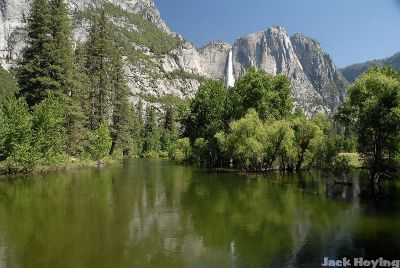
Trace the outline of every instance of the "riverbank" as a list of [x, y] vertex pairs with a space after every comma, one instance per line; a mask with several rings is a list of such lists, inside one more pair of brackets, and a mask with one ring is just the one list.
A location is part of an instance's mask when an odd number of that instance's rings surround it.
[[42, 174], [59, 171], [65, 171], [78, 169], [85, 168], [101, 168], [117, 162], [122, 160], [124, 158], [113, 158], [109, 157], [100, 161], [96, 161], [85, 159], [81, 159], [73, 157], [69, 157], [67, 161], [58, 165], [50, 166], [40, 166], [36, 168], [31, 172], [23, 173], [22, 172], [10, 174], [0, 174], [0, 180], [5, 180], [21, 176], [30, 176]]

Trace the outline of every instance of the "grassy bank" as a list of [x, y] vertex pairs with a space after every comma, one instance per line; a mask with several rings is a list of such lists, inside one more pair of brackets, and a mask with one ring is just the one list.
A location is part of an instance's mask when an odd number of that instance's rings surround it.
[[349, 163], [352, 168], [360, 169], [365, 167], [364, 166], [361, 159], [360, 155], [357, 153], [341, 153], [340, 156], [343, 156], [349, 159]]
[[16, 177], [21, 176], [32, 176], [44, 173], [51, 172], [67, 170], [71, 170], [85, 168], [101, 168], [117, 162], [122, 160], [122, 158], [116, 158], [110, 157], [99, 161], [95, 161], [87, 159], [82, 159], [70, 157], [65, 162], [54, 165], [40, 166], [36, 167], [33, 171], [26, 173], [18, 172], [20, 173], [6, 174], [0, 174], [0, 179], [7, 179]]

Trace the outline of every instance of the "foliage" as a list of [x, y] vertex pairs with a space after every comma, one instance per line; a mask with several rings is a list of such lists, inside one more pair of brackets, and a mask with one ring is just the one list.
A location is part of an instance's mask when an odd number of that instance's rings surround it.
[[229, 93], [228, 104], [230, 118], [239, 119], [244, 116], [248, 109], [253, 108], [258, 112], [262, 120], [273, 119], [279, 120], [285, 118], [291, 113], [292, 107], [292, 100], [291, 95], [290, 82], [287, 77], [279, 75], [275, 76], [269, 74], [262, 70], [258, 71], [253, 68], [247, 70], [246, 74], [238, 79]]
[[[297, 121], [292, 122], [283, 120], [278, 120], [271, 122], [263, 122], [260, 118], [258, 114], [254, 109], [250, 109], [244, 117], [231, 123], [228, 134], [221, 132], [216, 135], [220, 149], [225, 153], [225, 157], [232, 160], [234, 166], [241, 169], [254, 172], [260, 172], [272, 169], [292, 169], [295, 167], [300, 170], [306, 152], [311, 154], [310, 141], [305, 141], [315, 139], [319, 133], [314, 133], [312, 137], [307, 137], [311, 135], [305, 134], [309, 130], [299, 130]], [[298, 140], [303, 140], [309, 144], [306, 145]], [[308, 125], [310, 121], [301, 122]]]
[[363, 157], [367, 165], [374, 174], [379, 173], [394, 165], [393, 161], [399, 153], [400, 123], [400, 75], [391, 68], [376, 68], [370, 70], [356, 81], [349, 89], [349, 94], [346, 103], [351, 109], [351, 115], [356, 123], [359, 151]]
[[230, 132], [227, 136], [220, 132], [216, 136], [222, 150], [226, 152], [233, 157], [239, 168], [242, 168], [248, 171], [261, 171], [261, 165], [264, 155], [264, 143], [267, 139], [266, 136], [265, 126], [254, 109], [250, 109], [245, 117], [237, 121], [232, 122], [230, 126]]
[[224, 84], [220, 81], [206, 80], [199, 89], [191, 103], [188, 115], [183, 120], [185, 136], [190, 138], [192, 143], [198, 138], [203, 138], [208, 143], [208, 157], [207, 161], [211, 166], [219, 158], [219, 152], [217, 143], [215, 136], [219, 131], [223, 131], [227, 126], [227, 121], [225, 120], [226, 114], [226, 109], [227, 90]]
[[103, 122], [109, 121], [110, 109], [111, 79], [110, 74], [112, 57], [111, 44], [111, 32], [109, 23], [104, 10], [101, 10], [100, 15], [95, 17], [94, 18], [89, 33], [89, 38], [86, 45], [87, 60], [86, 61], [86, 68], [90, 83], [91, 91], [90, 99], [92, 100], [91, 107], [91, 113], [89, 119], [90, 125], [90, 129], [93, 130], [97, 129]]
[[131, 138], [129, 131], [129, 123], [131, 123], [129, 118], [130, 114], [130, 107], [131, 105], [129, 101], [130, 94], [130, 90], [127, 85], [125, 79], [124, 68], [121, 55], [119, 51], [115, 51], [114, 53], [112, 65], [111, 70], [111, 80], [112, 92], [111, 90], [112, 115], [111, 132], [113, 141], [110, 154], [112, 154], [116, 146], [120, 146], [122, 150], [122, 155], [125, 156], [129, 154], [129, 146], [131, 142], [130, 140]]
[[192, 149], [191, 147], [189, 138], [183, 138], [176, 140], [176, 142], [174, 144], [170, 153], [170, 157], [175, 160], [182, 161], [188, 161], [190, 158], [192, 153]]
[[8, 174], [20, 172], [30, 172], [38, 165], [38, 154], [32, 146], [33, 139], [32, 136], [32, 116], [30, 115], [28, 107], [26, 103], [23, 99], [17, 99], [14, 97], [9, 97], [1, 103], [0, 112], [0, 172]]
[[344, 155], [337, 155], [334, 160], [332, 164], [332, 167], [333, 173], [337, 176], [344, 174], [346, 174], [350, 171], [351, 167], [350, 162], [350, 158]]
[[91, 107], [89, 79], [86, 73], [86, 58], [84, 46], [79, 41], [76, 45], [75, 54], [75, 66], [73, 74], [73, 81], [70, 89], [70, 93], [68, 96], [64, 96], [64, 127], [66, 134], [66, 143], [67, 153], [72, 156], [78, 156], [83, 154], [85, 149], [89, 146], [90, 133], [89, 128], [89, 116], [91, 112], [90, 107]]
[[61, 96], [61, 94], [68, 94], [72, 83], [73, 71], [73, 53], [70, 28], [67, 7], [63, 0], [33, 0], [31, 7], [31, 11], [27, 21], [27, 44], [22, 53], [22, 59], [19, 65], [17, 73], [20, 90], [20, 95], [26, 98], [29, 106], [33, 106], [39, 103], [51, 95]]
[[63, 114], [62, 107], [59, 100], [54, 97], [49, 97], [36, 106], [34, 108], [32, 123], [32, 127], [34, 138], [33, 147], [39, 152], [41, 159], [41, 165], [54, 165], [61, 158], [65, 151], [64, 145], [65, 145], [63, 126]]
[[157, 120], [157, 114], [155, 108], [151, 106], [150, 105], [147, 109], [146, 114], [146, 120], [144, 128], [144, 133], [145, 131], [144, 138], [143, 153], [146, 157], [146, 155], [151, 156], [157, 156], [160, 152], [161, 148], [160, 139], [160, 131]]
[[176, 112], [175, 108], [173, 106], [169, 106], [165, 108], [164, 122], [163, 120], [163, 122], [161, 140], [161, 150], [165, 152], [169, 152], [172, 148], [173, 145], [179, 137], [179, 132], [177, 123]]
[[312, 118], [312, 122], [318, 126], [323, 133], [322, 140], [317, 147], [315, 151], [312, 164], [314, 168], [323, 169], [332, 169], [334, 162], [340, 153], [346, 149], [345, 138], [343, 134], [342, 127], [339, 125], [325, 114], [319, 113]]
[[0, 66], [0, 102], [8, 97], [9, 97], [17, 93], [18, 89], [18, 85], [13, 73], [8, 71], [4, 69]]
[[320, 146], [322, 141], [323, 134], [318, 125], [311, 121], [312, 120], [308, 120], [303, 116], [299, 116], [301, 117], [296, 117], [293, 121], [293, 127], [295, 139], [294, 140], [294, 145], [296, 149], [296, 155], [295, 169], [300, 170], [305, 162], [309, 162], [306, 164], [312, 164], [313, 154], [314, 150]]
[[111, 147], [112, 143], [112, 139], [110, 135], [110, 130], [108, 124], [104, 123], [103, 122], [93, 134], [91, 139], [89, 151], [90, 151], [90, 155], [92, 159], [98, 161], [103, 160], [107, 157], [108, 157]]
[[[203, 138], [197, 138], [194, 143], [193, 145], [192, 152], [194, 160], [202, 165], [206, 164], [205, 163], [205, 162], [209, 156], [209, 152], [208, 147], [209, 149], [209, 143]], [[217, 140], [219, 140], [223, 137], [219, 139], [218, 136], [217, 136]], [[221, 150], [224, 151], [226, 151], [226, 149]], [[220, 135], [218, 133], [216, 135]]]

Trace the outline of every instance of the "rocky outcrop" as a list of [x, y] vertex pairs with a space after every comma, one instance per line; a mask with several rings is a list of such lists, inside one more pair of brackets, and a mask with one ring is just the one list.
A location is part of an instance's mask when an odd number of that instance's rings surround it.
[[228, 59], [229, 52], [233, 46], [223, 41], [215, 41], [205, 46], [199, 50], [200, 55], [202, 59], [202, 65], [208, 77], [215, 79], [221, 79], [225, 78]]
[[316, 41], [301, 34], [296, 34], [290, 38], [295, 52], [303, 68], [304, 72], [315, 89], [322, 98], [324, 102], [331, 110], [335, 110], [338, 104], [344, 101], [346, 87], [348, 83], [340, 71], [335, 65], [331, 57], [323, 51], [319, 43]]
[[[32, 0], [0, 0], [0, 9], [1, 13], [0, 22], [0, 61], [2, 65], [7, 67], [11, 60], [15, 60], [23, 45], [23, 34], [22, 29], [26, 23], [26, 19], [29, 13], [30, 4]], [[153, 0], [67, 0], [72, 15], [77, 12], [84, 10], [89, 7], [102, 5], [104, 3], [110, 3], [121, 8], [126, 11], [142, 15], [143, 17], [151, 22], [161, 30], [168, 33], [171, 33], [170, 29], [166, 26], [165, 22], [161, 19], [160, 14], [154, 4]], [[74, 28], [74, 36], [79, 37], [85, 36], [85, 32], [79, 27]]]
[[236, 75], [240, 75], [244, 74], [247, 68], [252, 67], [263, 70], [271, 74], [284, 74], [290, 78], [292, 85], [292, 92], [296, 105], [303, 108], [308, 113], [313, 114], [320, 111], [331, 112], [325, 104], [321, 95], [316, 90], [307, 76], [301, 63], [296, 54], [290, 38], [285, 30], [281, 27], [276, 26], [271, 28], [264, 32], [260, 32], [248, 35], [237, 40], [233, 46], [234, 56], [234, 71]]

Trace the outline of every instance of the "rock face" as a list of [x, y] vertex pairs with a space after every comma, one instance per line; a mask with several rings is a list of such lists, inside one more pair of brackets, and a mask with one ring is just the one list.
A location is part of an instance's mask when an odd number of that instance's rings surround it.
[[266, 71], [271, 74], [284, 74], [288, 76], [292, 84], [292, 93], [297, 106], [299, 106], [309, 113], [315, 113], [321, 111], [329, 111], [323, 100], [322, 96], [318, 93], [307, 76], [301, 63], [296, 54], [290, 38], [286, 32], [282, 27], [272, 27], [266, 31], [252, 34], [238, 39], [234, 45], [234, 68], [236, 76], [244, 74], [246, 69], [250, 67], [255, 67]]
[[[0, 0], [0, 9], [1, 13], [0, 22], [0, 58], [2, 65], [6, 65], [8, 60], [15, 58], [23, 45], [21, 31], [25, 24], [29, 11], [32, 0]], [[119, 7], [126, 11], [142, 15], [145, 18], [151, 22], [161, 30], [168, 33], [171, 33], [170, 29], [166, 26], [165, 22], [161, 19], [160, 14], [154, 4], [153, 0], [66, 0], [70, 8], [71, 14], [85, 9], [93, 5], [97, 6], [106, 3], [110, 3]], [[75, 36], [77, 31], [79, 32], [79, 29], [75, 29]]]
[[318, 42], [300, 34], [290, 37], [284, 28], [276, 26], [262, 32], [255, 33], [239, 38], [233, 45], [220, 41], [213, 42], [198, 50], [194, 48], [189, 42], [171, 53], [178, 67], [187, 72], [211, 78], [224, 80], [227, 74], [228, 56], [231, 49], [233, 50], [234, 75], [237, 77], [245, 74], [247, 68], [254, 67], [274, 75], [281, 74], [288, 76], [292, 84], [293, 96], [297, 106], [301, 107], [309, 114], [320, 112], [332, 113], [344, 99], [347, 82], [328, 54], [324, 53]]
[[328, 54], [324, 53], [319, 43], [316, 41], [300, 34], [295, 34], [291, 39], [294, 50], [300, 62], [307, 77], [312, 84], [314, 88], [322, 98], [329, 108], [334, 110], [338, 103], [344, 102], [345, 90], [348, 83], [338, 68], [334, 64], [332, 59]]
[[[225, 80], [227, 73], [229, 53], [233, 52], [233, 72], [236, 78], [244, 74], [249, 67], [255, 67], [272, 74], [284, 74], [290, 78], [296, 105], [304, 109], [309, 115], [322, 111], [330, 113], [334, 112], [339, 103], [343, 100], [345, 92], [346, 82], [341, 73], [336, 67], [329, 55], [325, 54], [317, 42], [300, 34], [290, 37], [282, 27], [273, 27], [263, 32], [254, 33], [240, 38], [232, 45], [222, 41], [215, 41], [199, 49], [189, 42], [184, 42], [180, 36], [171, 32], [162, 19], [152, 0], [68, 0], [73, 20], [73, 28], [74, 39], [86, 40], [89, 22], [85, 20], [74, 21], [74, 14], [85, 11], [88, 7], [107, 4], [120, 11], [108, 15], [116, 31], [123, 33], [130, 48], [126, 47], [125, 68], [128, 82], [134, 96], [143, 98], [147, 100], [158, 98], [171, 94], [181, 98], [188, 98], [193, 97], [204, 77], [208, 78]], [[22, 41], [23, 31], [31, 0], [0, 0], [1, 15], [0, 22], [0, 56], [1, 64], [7, 68], [13, 64], [24, 44]], [[130, 33], [146, 34], [146, 30], [150, 32], [145, 40], [149, 40], [156, 35], [155, 40], [163, 39], [175, 45], [169, 46], [167, 51], [153, 48], [158, 44], [142, 44], [139, 39], [132, 39]], [[143, 23], [138, 23], [136, 17], [132, 18], [132, 14], [138, 14], [153, 25], [151, 30], [149, 25], [143, 28]]]

